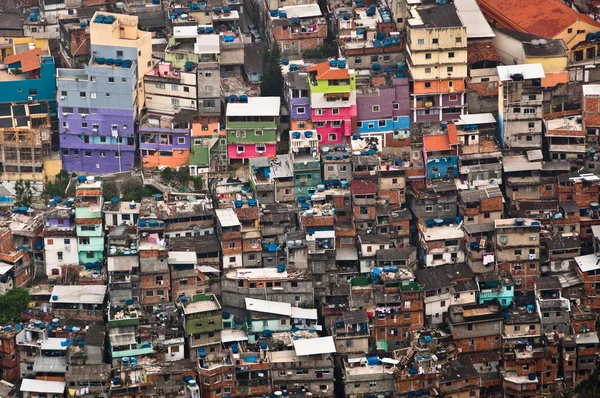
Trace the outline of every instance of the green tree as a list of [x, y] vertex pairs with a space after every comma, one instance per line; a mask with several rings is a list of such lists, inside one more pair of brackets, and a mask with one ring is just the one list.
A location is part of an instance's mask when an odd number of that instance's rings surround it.
[[68, 186], [70, 180], [70, 176], [68, 172], [62, 169], [61, 172], [55, 176], [54, 181], [46, 180], [44, 184], [44, 189], [42, 193], [42, 196], [46, 202], [55, 197], [56, 196], [60, 196], [64, 197], [66, 194], [66, 190]]
[[272, 96], [283, 97], [283, 83], [284, 81], [281, 69], [281, 53], [278, 45], [275, 41], [271, 48], [264, 51], [262, 60], [263, 72], [261, 87], [261, 96]]
[[31, 297], [27, 289], [23, 288], [15, 288], [10, 290], [4, 295], [0, 297], [0, 308], [3, 308], [0, 312], [0, 324], [5, 324], [13, 322], [19, 322], [21, 313], [26, 310], [31, 299]]
[[166, 167], [161, 170], [160, 169], [159, 175], [162, 181], [167, 184], [172, 182], [174, 178], [174, 174], [173, 170], [169, 167]]
[[597, 372], [594, 372], [588, 379], [580, 383], [574, 390], [578, 398], [599, 398], [600, 394], [599, 377]]
[[133, 201], [140, 202], [142, 198], [143, 192], [143, 187], [140, 185], [127, 185], [123, 194], [123, 201], [127, 201], [128, 202]]
[[31, 205], [33, 196], [32, 186], [31, 185], [31, 181], [27, 180], [21, 180], [16, 181], [15, 185], [16, 199], [16, 204], [20, 206], [27, 206]]

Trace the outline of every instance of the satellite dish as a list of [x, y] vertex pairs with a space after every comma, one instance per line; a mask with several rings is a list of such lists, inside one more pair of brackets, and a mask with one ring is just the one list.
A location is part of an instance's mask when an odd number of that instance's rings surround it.
[[545, 39], [539, 39], [539, 42], [540, 46], [546, 45], [549, 42]]
[[541, 42], [537, 39], [533, 39], [532, 41], [531, 39], [531, 44], [535, 46], [538, 46], [540, 43]]

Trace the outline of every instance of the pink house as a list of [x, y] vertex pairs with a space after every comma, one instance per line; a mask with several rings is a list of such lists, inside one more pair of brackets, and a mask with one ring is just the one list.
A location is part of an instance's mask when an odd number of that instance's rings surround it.
[[333, 60], [307, 67], [310, 90], [311, 112], [313, 124], [316, 130], [320, 145], [332, 145], [346, 143], [352, 135], [357, 118], [356, 91], [355, 75], [354, 71], [346, 69], [346, 60]]

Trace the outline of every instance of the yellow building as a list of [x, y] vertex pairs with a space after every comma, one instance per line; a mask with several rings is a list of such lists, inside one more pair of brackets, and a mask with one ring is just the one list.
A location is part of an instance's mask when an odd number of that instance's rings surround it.
[[136, 60], [137, 64], [137, 77], [138, 83], [137, 87], [138, 109], [138, 115], [145, 104], [145, 97], [143, 79], [144, 75], [153, 69], [152, 53], [152, 40], [151, 33], [139, 30], [138, 27], [138, 17], [134, 15], [115, 14], [103, 12], [96, 12], [92, 21], [98, 21], [98, 16], [103, 16], [104, 22], [108, 18], [114, 22], [110, 23], [98, 23], [94, 22], [90, 24], [90, 41], [96, 58], [100, 57], [107, 58]]
[[600, 24], [585, 14], [579, 13], [558, 0], [530, 0], [526, 1], [518, 0], [477, 0], [487, 19], [498, 27], [514, 30], [548, 39], [563, 40], [573, 61], [595, 58], [600, 51], [600, 34], [596, 35], [600, 30]]
[[462, 23], [453, 4], [444, 4], [411, 9], [407, 24], [407, 65], [414, 83], [413, 92], [411, 99], [412, 120], [416, 122], [433, 121], [445, 121], [454, 119], [463, 114], [466, 106], [465, 95], [465, 79], [468, 75], [467, 64], [467, 35], [466, 28]]
[[37, 39], [30, 37], [0, 37], [0, 62], [3, 62], [4, 58], [36, 48], [42, 50], [42, 55], [50, 56], [49, 41], [48, 39]]

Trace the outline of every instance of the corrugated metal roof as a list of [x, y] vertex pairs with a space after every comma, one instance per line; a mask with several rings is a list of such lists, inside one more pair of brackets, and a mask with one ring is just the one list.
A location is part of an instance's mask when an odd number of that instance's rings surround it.
[[240, 224], [239, 220], [235, 212], [232, 208], [227, 208], [223, 209], [216, 209], [215, 212], [220, 225], [223, 227], [239, 226]]
[[33, 370], [36, 373], [40, 372], [51, 373], [65, 373], [67, 369], [67, 364], [66, 357], [63, 356], [59, 357], [37, 356], [34, 361]]
[[137, 256], [119, 256], [115, 257], [108, 257], [107, 264], [108, 271], [130, 271], [138, 265], [138, 260]]
[[498, 66], [497, 69], [500, 81], [508, 81], [512, 80], [511, 76], [517, 74], [522, 74], [524, 79], [529, 80], [527, 79], [543, 78], [546, 76], [544, 72], [542, 64], [519, 64], [521, 65], [516, 65]]
[[196, 252], [181, 252], [170, 251], [168, 254], [168, 264], [197, 264]]
[[317, 309], [308, 309], [296, 307], [291, 307], [291, 317], [296, 319], [300, 319], [317, 320], [318, 318]]

